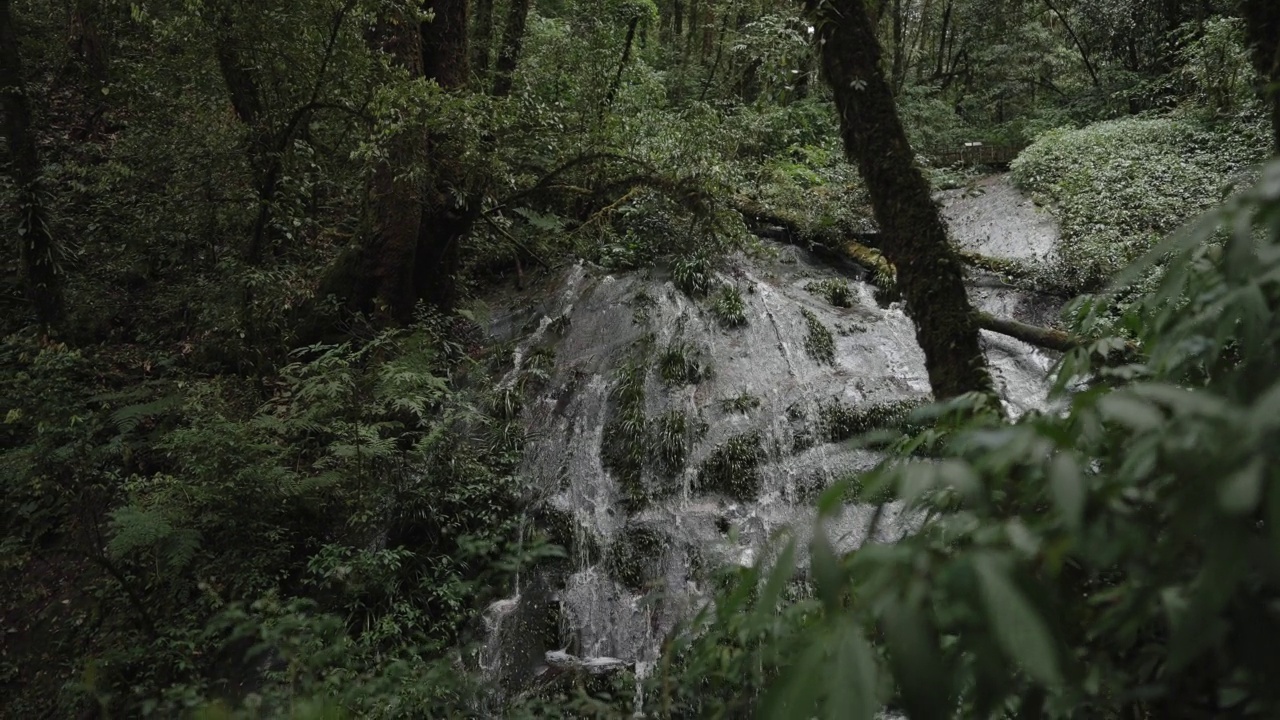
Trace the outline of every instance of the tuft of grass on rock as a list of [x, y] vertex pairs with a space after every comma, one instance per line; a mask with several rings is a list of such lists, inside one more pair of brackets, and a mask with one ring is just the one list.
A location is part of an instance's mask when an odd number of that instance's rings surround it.
[[740, 293], [737, 288], [731, 285], [723, 285], [713, 300], [711, 307], [712, 312], [723, 326], [727, 328], [733, 328], [745, 326], [748, 322], [745, 311], [745, 304]]
[[835, 360], [835, 347], [833, 335], [812, 312], [802, 308], [801, 312], [808, 326], [808, 334], [804, 343], [807, 354], [819, 363], [833, 365]]
[[703, 359], [701, 350], [687, 343], [676, 341], [669, 345], [661, 354], [658, 361], [659, 374], [668, 386], [696, 384], [712, 376], [712, 366]]

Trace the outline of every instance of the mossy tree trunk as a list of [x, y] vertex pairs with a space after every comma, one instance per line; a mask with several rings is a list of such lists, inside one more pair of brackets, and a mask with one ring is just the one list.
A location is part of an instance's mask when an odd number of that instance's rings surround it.
[[925, 354], [928, 373], [935, 398], [943, 399], [969, 392], [994, 392], [979, 341], [979, 327], [962, 281], [961, 263], [949, 246], [945, 228], [928, 183], [916, 164], [881, 65], [881, 48], [864, 0], [810, 0], [810, 11], [815, 20], [825, 76], [833, 91], [847, 156], [856, 164], [867, 183], [875, 216], [884, 237], [882, 252], [897, 269], [898, 283], [916, 327], [917, 340]]
[[[439, 308], [447, 310], [455, 306], [458, 298], [457, 275], [460, 264], [462, 240], [478, 216], [479, 200], [469, 198], [461, 184], [465, 173], [453, 160], [433, 152], [433, 148], [441, 143], [429, 140], [427, 151], [433, 163], [435, 181], [422, 204], [417, 255], [413, 271], [418, 297]], [[468, 46], [468, 0], [434, 0], [428, 5], [434, 12], [434, 20], [422, 24], [423, 72], [444, 90], [455, 91], [465, 89], [470, 77]]]
[[494, 5], [493, 0], [476, 0], [473, 15], [473, 27], [474, 37], [471, 49], [471, 69], [478, 88], [487, 88], [491, 65], [493, 30], [494, 23], [493, 18]]
[[1274, 151], [1280, 155], [1280, 3], [1275, 0], [1243, 0], [1241, 8], [1246, 19], [1247, 33], [1254, 65], [1262, 79], [1264, 100], [1270, 107], [1273, 131]]
[[26, 294], [35, 309], [38, 321], [45, 326], [53, 325], [61, 319], [63, 311], [63, 277], [56, 258], [56, 242], [50, 225], [42, 191], [40, 154], [32, 122], [32, 111], [26, 87], [17, 35], [10, 0], [0, 0], [0, 105], [3, 111], [3, 131], [7, 142], [10, 171], [17, 193], [17, 207], [20, 214], [16, 235]]
[[493, 95], [497, 97], [505, 97], [511, 93], [514, 74], [521, 52], [529, 8], [529, 0], [511, 0], [500, 49], [496, 63]]
[[[362, 306], [371, 298], [375, 306], [360, 308], [395, 323], [404, 324], [410, 320], [418, 298], [414, 273], [420, 238], [424, 193], [421, 181], [409, 169], [426, 154], [427, 137], [424, 130], [410, 126], [392, 141], [387, 157], [378, 164], [370, 181], [371, 232], [364, 250], [362, 280], [366, 285], [355, 292]], [[421, 35], [404, 16], [383, 23], [382, 49], [395, 64], [407, 70], [411, 79], [423, 77], [423, 56]]]

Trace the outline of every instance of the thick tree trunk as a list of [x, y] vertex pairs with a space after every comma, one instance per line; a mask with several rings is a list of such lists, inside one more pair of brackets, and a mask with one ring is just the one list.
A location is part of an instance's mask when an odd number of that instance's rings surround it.
[[925, 177], [917, 167], [880, 62], [881, 48], [863, 0], [815, 0], [811, 6], [821, 45], [824, 74], [833, 91], [846, 152], [851, 162], [856, 163], [868, 186], [876, 219], [884, 238], [883, 253], [897, 269], [899, 285], [917, 329], [917, 339], [926, 357], [926, 365], [935, 398], [945, 399], [969, 392], [994, 392], [980, 345], [976, 315], [970, 306], [962, 280], [961, 264], [949, 246], [945, 228]]
[[1275, 0], [1242, 0], [1242, 10], [1246, 20], [1247, 33], [1254, 65], [1264, 83], [1263, 96], [1271, 111], [1275, 152], [1280, 155], [1280, 3]]
[[10, 170], [16, 190], [20, 216], [17, 229], [17, 239], [26, 292], [35, 309], [38, 321], [46, 327], [60, 321], [63, 311], [63, 277], [56, 258], [56, 243], [49, 223], [41, 185], [41, 166], [38, 146], [32, 125], [32, 111], [27, 95], [17, 37], [9, 0], [0, 0], [0, 105], [3, 111], [3, 130], [7, 141]]
[[425, 76], [435, 80], [443, 89], [457, 89], [465, 87], [469, 77], [468, 34], [468, 0], [430, 0], [426, 5], [433, 13], [433, 18], [421, 24], [423, 61], [422, 70]]
[[[452, 158], [434, 157], [436, 184], [428, 193], [422, 206], [416, 258], [413, 267], [413, 279], [418, 297], [441, 309], [448, 310], [455, 306], [458, 298], [457, 275], [460, 264], [460, 244], [478, 215], [479, 200], [466, 198], [465, 188], [459, 187], [465, 174], [462, 168], [456, 167]], [[434, 13], [434, 21], [422, 25], [423, 72], [445, 90], [459, 90], [465, 88], [469, 78], [468, 33], [468, 0], [433, 0], [430, 5]], [[434, 155], [432, 148], [441, 143], [428, 140], [427, 154]], [[500, 56], [498, 69], [502, 71], [502, 60]], [[464, 199], [460, 201], [455, 198], [461, 194]]]
[[497, 97], [505, 97], [510, 94], [514, 74], [521, 52], [530, 0], [511, 0], [495, 71], [493, 95]]
[[491, 64], [493, 31], [493, 0], [476, 0], [473, 13], [474, 41], [471, 48], [471, 69], [476, 82], [476, 87], [487, 88], [488, 84]]

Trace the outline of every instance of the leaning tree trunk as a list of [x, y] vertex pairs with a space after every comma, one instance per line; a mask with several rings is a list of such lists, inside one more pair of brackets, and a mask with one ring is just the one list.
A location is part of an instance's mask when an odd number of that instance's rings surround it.
[[1264, 82], [1263, 95], [1271, 110], [1274, 144], [1274, 151], [1280, 155], [1280, 3], [1275, 0], [1243, 0], [1242, 10], [1246, 18], [1247, 33], [1254, 65]]
[[501, 45], [496, 63], [493, 95], [497, 97], [507, 97], [512, 89], [513, 76], [518, 63], [521, 52], [529, 8], [530, 0], [511, 0]]
[[945, 228], [925, 177], [917, 167], [880, 62], [881, 48], [863, 0], [810, 0], [822, 53], [824, 74], [833, 91], [847, 156], [857, 165], [868, 186], [876, 219], [884, 237], [882, 251], [898, 272], [898, 282], [917, 330], [917, 339], [924, 353], [930, 382], [936, 399], [945, 399], [969, 392], [991, 393], [993, 388], [979, 341], [978, 323], [963, 286], [961, 265], [950, 248]]
[[32, 114], [24, 80], [20, 53], [9, 0], [0, 0], [0, 103], [3, 109], [3, 129], [8, 145], [10, 170], [17, 193], [17, 204], [20, 215], [17, 233], [19, 253], [26, 293], [33, 305], [40, 323], [47, 326], [60, 321], [63, 309], [63, 278], [55, 256], [56, 245], [49, 222], [41, 187], [41, 167], [38, 147], [32, 126]]

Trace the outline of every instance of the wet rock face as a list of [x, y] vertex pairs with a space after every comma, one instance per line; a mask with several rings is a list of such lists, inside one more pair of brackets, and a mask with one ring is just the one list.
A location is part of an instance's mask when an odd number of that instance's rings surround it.
[[[841, 276], [796, 247], [770, 246], [760, 253], [730, 257], [716, 269], [710, 292], [695, 299], [680, 290], [664, 271], [613, 274], [579, 263], [542, 287], [492, 305], [494, 338], [515, 343], [514, 366], [502, 382], [509, 387], [537, 372], [523, 412], [529, 436], [522, 473], [537, 491], [530, 517], [548, 522], [547, 534], [568, 547], [569, 560], [520, 594], [491, 608], [491, 628], [506, 628], [488, 650], [488, 662], [511, 688], [546, 670], [546, 652], [565, 651], [579, 658], [613, 658], [642, 665], [656, 660], [662, 639], [707, 596], [710, 569], [732, 563], [752, 563], [775, 532], [793, 526], [802, 538], [812, 522], [812, 500], [835, 478], [873, 466], [877, 457], [838, 442], [929, 397], [928, 381], [911, 322], [897, 306], [878, 307], [871, 286]], [[1042, 405], [1050, 356], [1020, 343], [983, 333], [994, 376], [1012, 413]], [[891, 507], [871, 528], [875, 505], [849, 506], [827, 529], [847, 549], [867, 541], [892, 541], [910, 529], [912, 520]], [[535, 616], [555, 614], [559, 635], [512, 632], [512, 625], [546, 627]], [[1027, 300], [1001, 288], [1005, 310]], [[985, 303], [976, 287], [975, 304]]]

